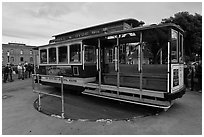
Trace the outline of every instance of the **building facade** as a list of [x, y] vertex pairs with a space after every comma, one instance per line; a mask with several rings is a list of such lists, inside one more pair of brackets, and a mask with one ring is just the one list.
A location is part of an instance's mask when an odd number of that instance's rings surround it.
[[29, 46], [25, 44], [15, 43], [10, 43], [6, 44], [2, 44], [2, 66], [4, 66], [8, 63], [10, 63], [14, 65], [18, 65], [20, 63], [25, 63], [25, 62], [37, 65], [38, 63], [38, 58], [37, 60], [38, 55], [38, 51], [33, 49], [34, 48], [36, 47], [34, 46]]

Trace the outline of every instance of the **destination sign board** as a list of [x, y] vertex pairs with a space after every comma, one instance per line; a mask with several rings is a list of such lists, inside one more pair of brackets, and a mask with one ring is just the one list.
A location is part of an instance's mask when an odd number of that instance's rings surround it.
[[79, 30], [74, 32], [66, 33], [59, 35], [55, 36], [55, 39], [49, 41], [49, 43], [53, 43], [67, 40], [72, 39], [79, 38], [83, 37], [96, 35], [100, 34], [104, 34], [117, 31], [124, 30], [124, 29], [128, 29], [131, 27], [126, 23], [120, 23], [122, 24], [117, 24], [116, 26], [116, 23], [113, 27], [113, 25], [102, 27], [97, 27], [89, 29]]

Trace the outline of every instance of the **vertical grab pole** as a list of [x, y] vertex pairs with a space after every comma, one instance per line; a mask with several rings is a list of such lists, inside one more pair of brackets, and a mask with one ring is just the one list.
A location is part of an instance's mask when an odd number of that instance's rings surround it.
[[98, 63], [99, 77], [99, 95], [101, 92], [101, 77], [102, 79], [101, 74], [101, 43], [99, 38], [98, 40]]
[[61, 117], [64, 118], [64, 96], [63, 83], [63, 76], [60, 76], [61, 82], [61, 96], [62, 108]]
[[162, 50], [161, 48], [160, 55], [160, 64], [162, 64], [162, 53], [163, 55]]
[[40, 84], [39, 83], [39, 74], [37, 74], [37, 78], [38, 90], [38, 94], [39, 92], [38, 97], [38, 111], [41, 111], [41, 94], [39, 88]]
[[82, 67], [84, 71], [84, 65], [85, 61], [84, 57], [85, 59], [85, 47], [86, 46], [82, 45]]
[[98, 47], [96, 50], [96, 64], [97, 72], [99, 68], [98, 67]]
[[117, 64], [117, 53], [118, 55], [117, 48], [118, 48], [117, 45], [114, 47], [114, 51], [115, 55], [114, 60], [115, 61], [114, 64], [116, 73], [118, 71], [117, 67], [118, 69]]
[[142, 80], [143, 78], [142, 79], [143, 74], [142, 69], [142, 61], [143, 63], [142, 57], [143, 59], [142, 54], [142, 50], [143, 46], [142, 41], [142, 32], [140, 32], [140, 39], [139, 52], [139, 61], [140, 59], [139, 66], [140, 80], [140, 99], [142, 99]]
[[168, 77], [167, 84], [167, 90], [168, 94], [170, 91], [170, 87], [169, 89], [170, 85], [170, 42], [168, 42], [168, 58], [167, 65], [168, 63], [167, 70], [167, 79]]
[[120, 76], [119, 72], [120, 74], [119, 67], [119, 47], [120, 49], [119, 45], [120, 47], [119, 43], [120, 45], [119, 40], [119, 35], [117, 35], [117, 43], [116, 54], [117, 52], [116, 56], [117, 62], [116, 61], [117, 65], [117, 69], [116, 67], [117, 73], [117, 86], [118, 90], [117, 94], [119, 97], [119, 92], [120, 80]]

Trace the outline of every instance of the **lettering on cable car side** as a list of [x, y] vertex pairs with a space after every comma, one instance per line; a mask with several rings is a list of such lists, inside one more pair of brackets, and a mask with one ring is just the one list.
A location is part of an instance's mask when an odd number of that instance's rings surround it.
[[56, 66], [52, 65], [54, 66], [47, 66], [46, 71], [47, 69], [47, 73], [48, 75], [59, 76], [72, 76], [72, 71], [71, 66]]
[[[54, 76], [51, 76], [47, 77], [41, 77], [42, 81], [44, 81], [51, 82], [49, 81], [56, 82], [60, 82], [61, 81], [60, 78], [58, 78]], [[64, 83], [69, 82], [75, 82], [73, 83], [79, 82], [75, 79], [69, 78], [63, 78], [63, 81]]]

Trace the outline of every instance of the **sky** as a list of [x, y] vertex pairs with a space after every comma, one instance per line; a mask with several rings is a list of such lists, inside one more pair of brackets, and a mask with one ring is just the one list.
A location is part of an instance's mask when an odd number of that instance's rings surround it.
[[109, 22], [129, 18], [133, 18], [145, 22], [146, 25], [151, 24], [156, 24], [161, 22], [163, 18], [168, 18], [179, 12], [186, 11], [193, 15], [197, 13], [202, 15], [202, 2], [74, 2], [10, 2], [2, 2], [2, 43], [6, 44], [10, 42], [19, 43], [23, 43], [27, 45], [35, 46], [39, 46], [48, 44], [49, 40], [53, 39], [52, 35], [60, 34], [66, 32]]

